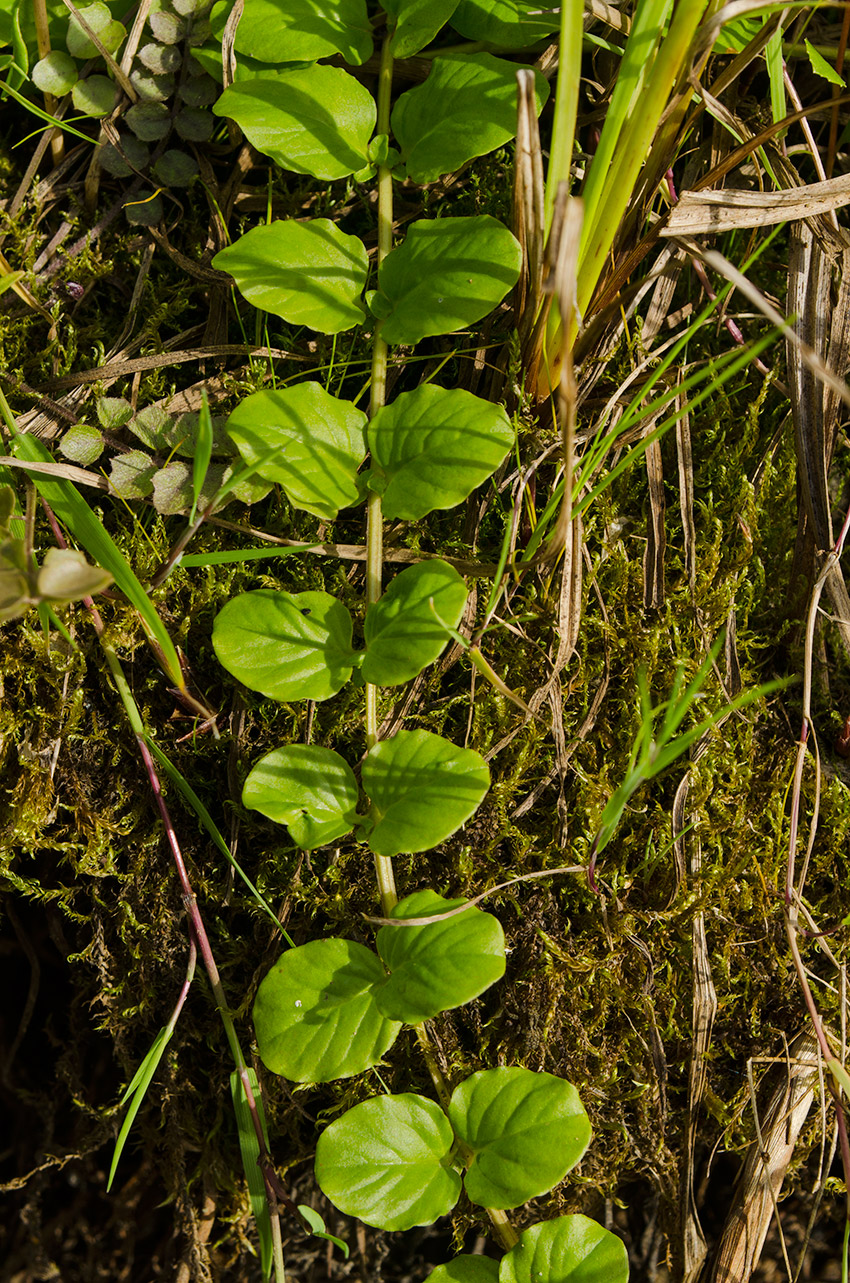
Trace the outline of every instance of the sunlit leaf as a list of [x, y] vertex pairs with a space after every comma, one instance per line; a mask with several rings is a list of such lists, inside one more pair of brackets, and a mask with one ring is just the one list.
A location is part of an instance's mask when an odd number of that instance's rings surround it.
[[359, 65], [372, 54], [373, 44], [365, 0], [246, 0], [244, 12], [236, 33], [236, 51], [269, 63], [319, 60], [339, 53], [350, 65]]
[[321, 746], [295, 744], [267, 753], [252, 769], [244, 785], [242, 799], [245, 806], [258, 811], [274, 821], [287, 826], [294, 843], [307, 850], [332, 842], [352, 830], [359, 792], [354, 774], [343, 758], [331, 750]]
[[424, 337], [450, 333], [479, 321], [499, 304], [518, 279], [522, 258], [521, 247], [507, 227], [487, 214], [474, 217], [430, 219], [412, 223], [403, 242], [389, 253], [379, 268], [376, 314], [383, 317], [382, 337], [390, 344], [416, 344]]
[[459, 747], [437, 735], [421, 730], [400, 732], [370, 749], [363, 761], [362, 786], [372, 802], [368, 822], [373, 826], [368, 835], [369, 846], [377, 854], [386, 856], [427, 850], [443, 841], [458, 829], [476, 810], [489, 788], [489, 769], [478, 753]]
[[488, 1069], [472, 1075], [454, 1091], [448, 1113], [457, 1136], [473, 1151], [474, 1157], [465, 1177], [465, 1189], [471, 1201], [483, 1206], [504, 1209], [513, 1208], [552, 1189], [585, 1152], [591, 1136], [589, 1120], [575, 1088], [565, 1080], [546, 1073], [536, 1073], [521, 1067]]
[[[426, 81], [399, 95], [390, 120], [410, 178], [416, 183], [428, 183], [507, 143], [516, 134], [516, 64], [485, 53], [470, 54], [445, 54], [434, 58]], [[548, 97], [548, 82], [540, 72], [535, 72], [535, 91], [538, 115]]]
[[340, 939], [319, 939], [285, 952], [260, 984], [253, 1010], [254, 1025], [261, 1059], [269, 1070], [291, 1080], [301, 1082], [326, 1082], [357, 1074], [379, 1062], [397, 1036], [402, 1024], [385, 1018], [375, 1003], [375, 993], [386, 977], [377, 955], [361, 944]]
[[270, 70], [260, 78], [238, 81], [223, 92], [213, 107], [214, 114], [234, 120], [254, 147], [284, 169], [329, 180], [342, 178], [362, 168], [366, 163], [368, 145], [375, 127], [376, 109], [374, 97], [354, 76], [340, 68], [318, 65], [298, 70]]
[[364, 245], [357, 237], [344, 234], [329, 220], [320, 218], [305, 222], [281, 220], [254, 228], [214, 256], [213, 266], [232, 275], [239, 290], [254, 306], [274, 314], [293, 324], [307, 326], [322, 333], [333, 334], [358, 324], [365, 314], [360, 296], [365, 286], [368, 272], [368, 257]]
[[362, 666], [364, 680], [378, 685], [393, 686], [409, 680], [438, 658], [450, 638], [442, 624], [454, 629], [460, 621], [467, 601], [466, 585], [460, 575], [445, 562], [434, 558], [402, 570], [391, 582], [382, 597], [367, 611], [365, 625], [366, 651]]
[[437, 1104], [421, 1096], [408, 1093], [375, 1097], [353, 1107], [324, 1131], [318, 1141], [315, 1164], [316, 1178], [323, 1192], [341, 1211], [379, 1228], [392, 1231], [428, 1224], [450, 1211], [459, 1197], [460, 1175], [447, 1165], [454, 1139], [447, 1119]]
[[541, 1279], [554, 1283], [627, 1283], [629, 1276], [628, 1255], [623, 1241], [596, 1222], [582, 1215], [571, 1215], [533, 1225], [521, 1233], [518, 1243], [502, 1258], [499, 1274], [499, 1283], [540, 1283]]

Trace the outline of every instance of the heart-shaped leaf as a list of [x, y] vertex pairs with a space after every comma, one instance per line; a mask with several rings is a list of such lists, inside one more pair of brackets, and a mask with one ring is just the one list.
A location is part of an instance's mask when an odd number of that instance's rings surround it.
[[438, 658], [450, 638], [442, 624], [454, 629], [461, 619], [467, 600], [466, 586], [460, 575], [445, 562], [435, 559], [419, 563], [404, 570], [393, 579], [384, 595], [367, 611], [364, 629], [367, 650], [361, 667], [365, 681], [384, 686], [397, 685], [409, 680]]
[[[434, 58], [427, 80], [399, 96], [390, 119], [410, 178], [417, 183], [434, 182], [442, 175], [458, 169], [468, 161], [496, 149], [514, 137], [516, 130], [516, 64], [486, 53], [468, 54], [445, 54]], [[541, 73], [535, 71], [535, 92], [538, 115], [548, 98], [549, 84]]]
[[549, 1283], [627, 1283], [629, 1276], [628, 1254], [623, 1242], [596, 1222], [582, 1215], [570, 1215], [531, 1226], [520, 1235], [519, 1240], [502, 1258], [499, 1274], [499, 1283], [538, 1283], [542, 1278]]
[[386, 317], [380, 332], [389, 344], [416, 344], [424, 337], [450, 333], [479, 321], [499, 304], [518, 279], [522, 257], [520, 245], [505, 226], [489, 215], [416, 221], [411, 225], [404, 241], [387, 255], [379, 268], [379, 312]]
[[365, 0], [246, 0], [244, 12], [236, 33], [236, 51], [269, 63], [313, 61], [340, 53], [349, 65], [359, 65], [372, 54], [373, 44]]
[[[376, 996], [378, 1007], [388, 1017], [417, 1025], [443, 1011], [463, 1005], [481, 994], [501, 977], [505, 970], [505, 944], [501, 925], [494, 916], [473, 907], [461, 914], [426, 926], [406, 927], [383, 927], [377, 934], [377, 950], [391, 976]], [[463, 900], [447, 900], [430, 890], [410, 894], [395, 907], [391, 917], [400, 919], [441, 913], [464, 904]]]
[[259, 476], [281, 484], [291, 504], [328, 520], [334, 519], [339, 509], [357, 504], [361, 497], [356, 474], [366, 454], [364, 435], [366, 415], [350, 402], [337, 399], [329, 394], [315, 381], [280, 390], [256, 392], [245, 398], [227, 419], [227, 430], [246, 463], [253, 464], [277, 444], [280, 453], [267, 460], [257, 469]]
[[499, 1209], [513, 1208], [552, 1189], [585, 1152], [591, 1136], [589, 1120], [575, 1088], [564, 1079], [518, 1067], [485, 1070], [472, 1075], [454, 1091], [448, 1114], [456, 1134], [475, 1154], [465, 1177], [465, 1189], [472, 1203]]
[[560, 8], [554, 5], [541, 5], [538, 0], [460, 0], [451, 20], [454, 29], [469, 39], [484, 42], [496, 48], [515, 50], [526, 48], [558, 30], [560, 19]]
[[360, 791], [353, 773], [341, 756], [329, 749], [319, 746], [296, 744], [272, 751], [259, 760], [250, 772], [243, 789], [242, 799], [245, 806], [258, 811], [274, 821], [287, 826], [294, 842], [303, 849], [310, 850], [333, 841], [352, 830]]
[[238, 596], [226, 604], [214, 621], [212, 639], [216, 655], [224, 667], [247, 687], [278, 700], [307, 699], [324, 700], [337, 693], [349, 678], [358, 658], [351, 649], [352, 621], [346, 608], [331, 595], [321, 592], [307, 592], [295, 595], [272, 590], [257, 590]]
[[437, 1104], [419, 1095], [405, 1094], [374, 1097], [354, 1107], [327, 1128], [318, 1141], [315, 1164], [316, 1178], [323, 1192], [341, 1211], [379, 1228], [392, 1231], [428, 1224], [450, 1211], [459, 1196], [461, 1184], [459, 1174], [448, 1165], [454, 1138], [447, 1119]]
[[254, 228], [213, 258], [213, 267], [231, 274], [244, 297], [255, 306], [272, 313], [295, 325], [303, 325], [326, 334], [334, 334], [358, 324], [365, 313], [359, 298], [365, 286], [368, 272], [368, 258], [364, 245], [357, 237], [344, 234], [328, 219], [317, 219], [302, 223], [292, 220], [282, 220]]
[[425, 47], [449, 20], [459, 0], [384, 0], [383, 7], [391, 21], [389, 25], [393, 31], [390, 47], [393, 57], [398, 58], [411, 57]]
[[340, 68], [318, 65], [305, 69], [267, 72], [260, 78], [239, 81], [225, 90], [213, 107], [214, 114], [235, 120], [253, 146], [284, 169], [330, 180], [339, 179], [363, 168], [367, 160], [367, 150], [376, 122], [375, 100], [366, 88], [352, 75]]
[[513, 444], [514, 430], [503, 408], [461, 389], [447, 390], [428, 383], [411, 392], [402, 394], [390, 405], [378, 411], [367, 427], [367, 437], [373, 461], [367, 484], [381, 494], [385, 517], [414, 521], [434, 510], [455, 507], [496, 470]]
[[259, 1051], [264, 1064], [273, 1072], [296, 1082], [326, 1082], [360, 1073], [379, 1062], [398, 1034], [401, 1024], [385, 1018], [375, 1004], [375, 991], [386, 978], [377, 956], [359, 943], [339, 939], [316, 940], [285, 952], [260, 984], [252, 1013]]
[[499, 1263], [493, 1259], [479, 1255], [461, 1255], [446, 1264], [437, 1266], [428, 1276], [429, 1283], [499, 1283]]
[[423, 851], [438, 845], [458, 829], [476, 811], [489, 787], [489, 769], [478, 753], [456, 746], [446, 739], [423, 730], [403, 731], [373, 746], [363, 760], [362, 785], [371, 800], [369, 820], [373, 826], [367, 840], [372, 852], [384, 856]]

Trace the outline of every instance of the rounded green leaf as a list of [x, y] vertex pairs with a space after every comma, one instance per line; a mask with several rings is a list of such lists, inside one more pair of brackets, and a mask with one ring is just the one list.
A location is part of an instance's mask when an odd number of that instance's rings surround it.
[[404, 241], [387, 255], [379, 268], [379, 304], [385, 317], [381, 333], [387, 344], [416, 344], [424, 337], [451, 333], [477, 322], [499, 304], [518, 279], [522, 257], [521, 247], [508, 228], [489, 215], [419, 221], [412, 224]]
[[326, 747], [308, 745], [292, 745], [270, 752], [259, 760], [248, 776], [243, 789], [242, 799], [245, 806], [258, 811], [274, 821], [287, 826], [294, 842], [303, 849], [310, 850], [335, 840], [352, 830], [359, 792], [354, 774], [341, 756]]
[[386, 978], [377, 956], [359, 943], [338, 939], [315, 940], [284, 953], [260, 985], [252, 1011], [260, 1057], [268, 1069], [292, 1081], [318, 1083], [355, 1075], [379, 1062], [398, 1034], [401, 1025], [382, 1016], [375, 1003], [374, 992]]
[[[378, 1007], [386, 1016], [415, 1025], [439, 1013], [462, 1005], [477, 997], [504, 975], [505, 967], [505, 943], [501, 925], [493, 915], [472, 907], [462, 914], [428, 925], [412, 927], [382, 927], [376, 941], [378, 952], [391, 975], [376, 997]], [[443, 913], [464, 904], [463, 900], [447, 900], [430, 890], [410, 894], [395, 907], [391, 917], [403, 919]]]
[[110, 113], [118, 98], [118, 90], [114, 82], [106, 76], [90, 75], [85, 79], [76, 81], [71, 91], [73, 105], [77, 111], [94, 118], [100, 118]]
[[368, 485], [381, 493], [385, 517], [414, 521], [434, 510], [457, 506], [502, 463], [514, 441], [514, 429], [503, 408], [461, 389], [447, 390], [428, 383], [411, 392], [402, 394], [390, 405], [380, 410], [368, 425], [367, 436], [373, 464]]
[[629, 1275], [628, 1255], [623, 1241], [597, 1223], [582, 1215], [571, 1215], [531, 1226], [520, 1235], [518, 1243], [502, 1258], [499, 1274], [499, 1283], [556, 1283], [627, 1283]]
[[246, 0], [243, 16], [237, 29], [235, 50], [269, 63], [319, 60], [340, 53], [349, 65], [359, 65], [371, 55], [373, 48], [371, 29], [365, 0]]
[[269, 72], [258, 78], [239, 81], [225, 90], [213, 108], [215, 114], [234, 120], [252, 144], [284, 169], [330, 180], [339, 179], [363, 168], [367, 159], [367, 148], [376, 124], [376, 107], [374, 98], [356, 78], [341, 68], [319, 65], [305, 69]]
[[[516, 64], [486, 53], [469, 54], [445, 54], [434, 58], [427, 80], [399, 96], [392, 113], [392, 127], [410, 178], [417, 183], [434, 182], [443, 174], [456, 170], [470, 160], [494, 150], [513, 138], [516, 132]], [[535, 72], [535, 92], [538, 115], [549, 96], [548, 82], [540, 72]]]
[[437, 1266], [428, 1276], [428, 1283], [499, 1283], [499, 1263], [493, 1259], [479, 1255], [461, 1255], [446, 1264]]
[[489, 769], [481, 756], [472, 750], [460, 748], [440, 736], [420, 730], [404, 731], [373, 746], [363, 760], [362, 785], [371, 800], [369, 819], [373, 826], [368, 836], [368, 844], [374, 853], [386, 856], [423, 851], [438, 845], [458, 829], [477, 810], [489, 787]]
[[409, 680], [438, 658], [450, 638], [442, 624], [454, 629], [460, 621], [467, 601], [466, 585], [460, 575], [444, 561], [433, 559], [407, 568], [395, 577], [380, 600], [368, 609], [364, 628], [366, 647], [362, 668], [365, 681], [383, 686], [397, 685]]
[[231, 274], [244, 297], [255, 306], [276, 315], [293, 324], [304, 325], [323, 333], [334, 334], [358, 324], [366, 313], [359, 298], [365, 286], [368, 273], [367, 251], [359, 238], [342, 233], [328, 219], [316, 219], [303, 223], [292, 220], [282, 220], [254, 228], [213, 258], [213, 267]]
[[340, 1211], [389, 1232], [431, 1223], [451, 1210], [460, 1194], [460, 1176], [448, 1164], [454, 1138], [447, 1119], [436, 1103], [415, 1094], [375, 1097], [354, 1107], [328, 1127], [317, 1144], [315, 1171], [319, 1187]]
[[538, 0], [460, 0], [451, 20], [452, 27], [468, 39], [484, 42], [494, 47], [509, 50], [525, 49], [558, 30], [561, 10], [557, 6], [541, 5]]
[[34, 65], [31, 74], [33, 82], [40, 91], [60, 97], [71, 91], [78, 79], [78, 66], [70, 55], [60, 50], [53, 50]]
[[333, 597], [323, 592], [306, 592], [294, 595], [272, 590], [258, 590], [237, 596], [225, 605], [214, 621], [212, 639], [216, 655], [224, 667], [247, 687], [278, 700], [307, 699], [324, 700], [337, 693], [349, 678], [355, 659], [351, 648], [352, 620], [345, 607]]
[[472, 1203], [499, 1209], [513, 1208], [552, 1189], [585, 1152], [591, 1136], [590, 1122], [575, 1088], [564, 1079], [518, 1067], [485, 1070], [473, 1075], [454, 1091], [448, 1113], [456, 1134], [475, 1153], [465, 1178], [465, 1189]]
[[276, 391], [263, 391], [247, 396], [227, 419], [227, 431], [247, 464], [254, 464], [277, 445], [280, 451], [258, 468], [258, 475], [282, 485], [291, 504], [328, 520], [335, 518], [339, 509], [357, 504], [362, 497], [356, 474], [366, 454], [364, 434], [366, 415], [350, 402], [337, 399], [329, 394], [315, 381]]
[[383, 0], [383, 7], [390, 20], [389, 25], [393, 33], [390, 45], [391, 54], [396, 58], [407, 58], [417, 53], [429, 43], [451, 17], [459, 0]]

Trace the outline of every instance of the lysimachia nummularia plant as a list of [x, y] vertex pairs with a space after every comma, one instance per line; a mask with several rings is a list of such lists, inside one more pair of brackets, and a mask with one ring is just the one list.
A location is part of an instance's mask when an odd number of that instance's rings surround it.
[[[356, 67], [372, 55], [374, 24], [363, 1], [247, 0], [236, 34], [237, 78], [215, 104], [214, 113], [236, 122], [256, 149], [287, 170], [325, 180], [378, 181], [378, 255], [373, 269], [365, 244], [324, 218], [278, 220], [252, 228], [215, 257], [214, 266], [231, 274], [244, 299], [287, 322], [332, 336], [362, 325], [374, 333], [370, 414], [330, 393], [316, 380], [246, 396], [225, 426], [246, 464], [281, 487], [292, 506], [331, 521], [341, 509], [367, 504], [367, 588], [362, 644], [355, 644], [354, 620], [344, 604], [326, 592], [251, 591], [228, 602], [214, 621], [213, 644], [220, 663], [249, 688], [279, 701], [332, 699], [353, 679], [365, 685], [366, 751], [358, 771], [329, 747], [291, 743], [266, 754], [247, 775], [243, 803], [286, 827], [296, 845], [308, 851], [350, 835], [374, 856], [385, 919], [373, 948], [342, 938], [316, 940], [286, 951], [260, 984], [253, 1015], [260, 1056], [269, 1070], [298, 1083], [321, 1083], [361, 1074], [381, 1061], [406, 1024], [426, 1038], [422, 1023], [476, 998], [502, 977], [505, 967], [504, 932], [494, 915], [423, 889], [397, 900], [390, 857], [429, 850], [455, 833], [477, 810], [489, 789], [489, 769], [480, 754], [422, 729], [378, 739], [376, 690], [408, 682], [438, 658], [464, 614], [468, 589], [456, 569], [437, 557], [403, 569], [382, 592], [382, 520], [412, 521], [461, 503], [500, 466], [514, 442], [514, 428], [503, 409], [466, 391], [427, 384], [385, 403], [386, 350], [469, 327], [499, 306], [518, 278], [522, 250], [509, 229], [491, 215], [414, 220], [393, 244], [392, 180], [431, 182], [513, 137], [516, 65], [490, 53], [434, 52], [427, 81], [391, 99], [393, 58], [419, 53], [449, 22], [459, 34], [500, 47], [525, 47], [558, 25], [534, 5], [475, 0], [388, 0], [377, 100], [349, 70], [320, 61], [335, 56]], [[338, 1209], [386, 1231], [427, 1224], [450, 1212], [462, 1193], [489, 1213], [506, 1252], [502, 1261], [463, 1255], [435, 1271], [435, 1283], [624, 1283], [629, 1272], [620, 1239], [583, 1216], [561, 1217], [515, 1234], [503, 1213], [551, 1190], [578, 1161], [590, 1141], [590, 1124], [575, 1087], [554, 1075], [505, 1066], [476, 1072], [438, 1102], [418, 1094], [377, 1095], [332, 1121], [319, 1138], [315, 1167], [318, 1184]], [[537, 73], [538, 108], [549, 88]]]

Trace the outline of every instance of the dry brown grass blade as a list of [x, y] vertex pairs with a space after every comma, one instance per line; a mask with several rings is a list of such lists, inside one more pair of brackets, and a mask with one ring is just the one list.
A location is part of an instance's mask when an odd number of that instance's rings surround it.
[[38, 386], [37, 391], [42, 392], [58, 391], [100, 381], [108, 382], [139, 372], [197, 360], [205, 357], [254, 356], [305, 362], [313, 358], [281, 349], [258, 346], [247, 347], [243, 344], [226, 344], [222, 345], [211, 345], [113, 362], [48, 381]]
[[791, 1042], [785, 1079], [774, 1091], [767, 1106], [759, 1115], [758, 1138], [751, 1146], [735, 1191], [734, 1205], [727, 1218], [707, 1283], [747, 1283], [756, 1267], [776, 1207], [776, 1203], [797, 1139], [814, 1100], [814, 1090], [818, 1077], [818, 1048], [816, 1039], [808, 1032], [802, 1032]]
[[684, 191], [671, 212], [661, 235], [665, 237], [677, 237], [709, 233], [718, 233], [740, 228], [754, 228], [774, 225], [781, 222], [800, 220], [829, 213], [850, 203], [850, 175], [842, 175], [832, 179], [789, 189], [767, 192], [727, 189], [720, 191]]
[[[683, 531], [683, 551], [692, 602], [695, 602], [696, 576], [696, 530], [694, 518], [694, 475], [689, 412], [686, 408], [686, 396], [680, 393], [676, 399], [676, 410], [680, 413], [676, 425], [677, 463], [679, 486], [679, 499]], [[677, 373], [677, 382], [683, 382], [683, 372], [680, 367]]]
[[[680, 1200], [680, 1249], [682, 1257], [682, 1277], [685, 1283], [694, 1283], [699, 1276], [706, 1254], [706, 1241], [700, 1222], [694, 1194], [695, 1153], [699, 1131], [699, 1113], [705, 1089], [707, 1056], [718, 1005], [711, 969], [705, 930], [704, 911], [696, 910], [692, 924], [692, 958], [693, 980], [692, 1029], [688, 1093], [688, 1117], [686, 1147], [683, 1155]], [[701, 844], [697, 832], [685, 833], [696, 817], [687, 815], [687, 802], [690, 784], [690, 767], [677, 788], [672, 811], [673, 848], [678, 880], [688, 877], [693, 881], [698, 880], [702, 865]], [[691, 761], [692, 767], [705, 752], [711, 737], [706, 735], [694, 748]]]

